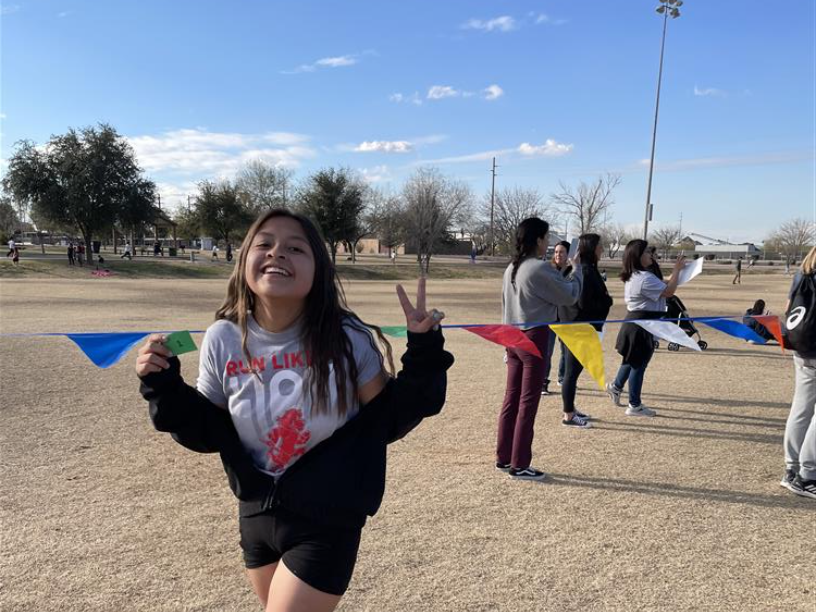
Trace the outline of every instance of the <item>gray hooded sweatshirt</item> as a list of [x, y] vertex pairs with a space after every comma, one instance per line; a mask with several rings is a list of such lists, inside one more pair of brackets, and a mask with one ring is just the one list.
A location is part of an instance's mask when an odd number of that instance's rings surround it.
[[511, 262], [504, 274], [502, 299], [503, 315], [503, 324], [521, 324], [521, 329], [525, 330], [540, 326], [541, 322], [553, 322], [557, 320], [557, 307], [576, 304], [581, 294], [583, 278], [580, 265], [566, 278], [548, 262], [534, 257], [530, 257], [522, 261], [518, 268], [514, 287], [511, 280], [513, 266]]

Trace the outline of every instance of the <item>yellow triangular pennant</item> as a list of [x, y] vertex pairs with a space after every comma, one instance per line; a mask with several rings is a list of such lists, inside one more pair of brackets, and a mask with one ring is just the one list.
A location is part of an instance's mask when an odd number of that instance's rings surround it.
[[550, 329], [555, 332], [569, 350], [584, 367], [603, 391], [605, 387], [605, 381], [603, 357], [602, 349], [598, 332], [589, 324], [572, 324], [568, 325], [551, 325]]

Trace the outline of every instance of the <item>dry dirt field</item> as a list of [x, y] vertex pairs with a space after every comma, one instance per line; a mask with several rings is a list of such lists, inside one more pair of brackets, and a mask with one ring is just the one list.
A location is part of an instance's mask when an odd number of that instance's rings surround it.
[[[597, 417], [594, 429], [574, 432], [560, 426], [560, 397], [542, 397], [534, 445], [534, 464], [551, 475], [545, 483], [515, 482], [493, 469], [496, 415], [505, 389], [502, 349], [461, 330], [449, 330], [446, 343], [458, 360], [450, 372], [448, 401], [443, 413], [391, 448], [387, 492], [381, 511], [365, 528], [355, 576], [340, 609], [344, 611], [640, 611], [707, 610], [813, 612], [816, 586], [814, 501], [793, 496], [778, 485], [783, 470], [782, 437], [793, 389], [792, 358], [775, 347], [752, 346], [707, 329], [701, 331], [711, 347], [704, 353], [658, 351], [647, 375], [643, 401], [659, 411], [657, 419], [628, 419], [584, 375], [579, 382], [579, 408]], [[0, 501], [0, 608], [4, 611], [241, 611], [259, 608], [243, 575], [234, 502], [217, 457], [192, 454], [151, 429], [133, 370], [134, 353], [109, 371], [95, 368], [66, 337], [0, 338], [2, 497]], [[204, 329], [225, 292], [225, 280], [42, 279], [0, 280], [3, 333], [21, 332]], [[782, 309], [789, 280], [778, 275], [745, 275], [742, 286], [732, 286], [728, 275], [700, 276], [681, 293], [693, 315], [739, 314], [760, 296], [778, 314]], [[429, 281], [429, 304], [446, 311], [449, 323], [499, 322], [499, 280]], [[348, 285], [349, 301], [362, 317], [378, 324], [401, 324], [393, 283], [359, 281]], [[607, 378], [615, 375], [614, 326], [604, 339]], [[185, 378], [195, 380], [197, 354], [182, 356]], [[622, 314], [622, 283], [611, 279], [616, 318]]]

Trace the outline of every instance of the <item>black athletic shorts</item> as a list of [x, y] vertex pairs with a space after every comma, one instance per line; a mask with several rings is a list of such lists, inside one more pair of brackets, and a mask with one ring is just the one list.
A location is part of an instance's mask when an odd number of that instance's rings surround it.
[[361, 535], [361, 528], [331, 527], [309, 520], [279, 507], [272, 511], [248, 517], [240, 517], [239, 522], [242, 549], [245, 565], [249, 569], [257, 568], [283, 560], [287, 568], [300, 579], [318, 590], [335, 595], [343, 595], [349, 585], [356, 561]]

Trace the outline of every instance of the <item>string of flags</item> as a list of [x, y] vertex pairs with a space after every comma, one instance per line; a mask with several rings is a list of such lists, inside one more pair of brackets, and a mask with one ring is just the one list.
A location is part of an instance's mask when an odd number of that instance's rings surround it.
[[[574, 322], [556, 322], [526, 323], [525, 327], [548, 326], [575, 356], [602, 389], [605, 385], [602, 345], [602, 332], [597, 332], [593, 324], [601, 325], [615, 323], [635, 323], [659, 339], [697, 351], [701, 348], [677, 324], [683, 320], [700, 323], [727, 335], [758, 344], [766, 344], [765, 340], [752, 329], [736, 319], [741, 319], [742, 315], [726, 315], [713, 317], [689, 317], [666, 319], [640, 319]], [[128, 332], [73, 333], [10, 333], [0, 334], [0, 338], [66, 336], [99, 368], [108, 368], [116, 364], [138, 343], [152, 333], [168, 334], [167, 343], [176, 356], [197, 349], [190, 334], [201, 334], [206, 330], [190, 330], [171, 332], [142, 331]], [[463, 329], [493, 343], [509, 348], [515, 348], [542, 357], [535, 344], [521, 331], [520, 324], [452, 324], [440, 326], [446, 329]], [[755, 320], [768, 329], [782, 348], [783, 340], [780, 321], [776, 315], [751, 315]], [[383, 333], [393, 337], [407, 337], [406, 326], [382, 326]]]

